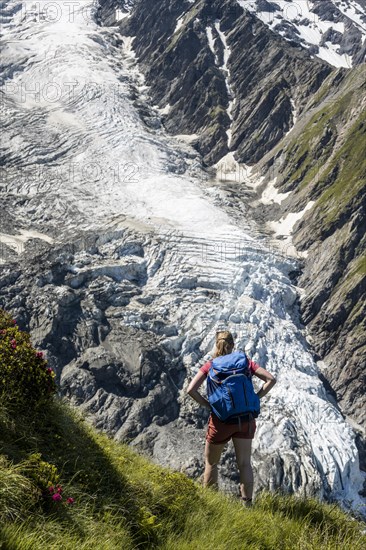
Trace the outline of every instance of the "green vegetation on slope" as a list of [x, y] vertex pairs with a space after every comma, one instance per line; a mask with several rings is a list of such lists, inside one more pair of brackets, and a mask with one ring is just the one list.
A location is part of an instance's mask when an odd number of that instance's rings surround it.
[[[312, 119], [306, 128], [297, 147], [306, 151], [304, 155], [305, 160], [292, 175], [293, 181], [298, 177], [301, 181], [297, 190], [310, 193], [310, 197], [316, 202], [303, 221], [308, 230], [306, 245], [324, 240], [340, 228], [347, 226], [352, 218], [358, 212], [362, 213], [366, 183], [366, 110], [361, 111], [350, 126], [346, 126], [346, 130], [342, 130], [342, 125], [346, 123], [356, 99], [356, 92], [347, 92], [343, 97], [329, 105]], [[353, 260], [349, 259], [350, 264], [357, 264], [357, 269], [349, 269], [345, 271], [335, 291], [343, 285], [343, 295], [347, 294], [349, 288], [353, 288], [366, 276], [361, 267], [364, 263], [361, 245]], [[333, 136], [337, 136], [337, 140], [329, 138], [325, 146], [321, 144], [327, 134]], [[338, 240], [338, 246], [347, 249], [347, 241]], [[348, 228], [344, 235], [349, 238]], [[311, 131], [315, 132], [311, 138]], [[361, 217], [359, 223], [362, 226]]]
[[[314, 200], [315, 204], [303, 220], [311, 224], [311, 230], [306, 243], [307, 248], [312, 242], [321, 241], [348, 222], [351, 216], [361, 207], [366, 183], [366, 111], [362, 104], [366, 96], [366, 85], [361, 71], [355, 68], [342, 82], [338, 95], [326, 98], [322, 107], [308, 121], [300, 134], [293, 137], [285, 151], [285, 155], [281, 191], [294, 190], [307, 201]], [[329, 81], [323, 85], [329, 94]]]
[[[55, 400], [35, 419], [12, 417], [4, 407], [0, 410], [1, 464], [2, 477], [10, 480], [0, 491], [0, 532], [6, 548], [10, 549], [87, 548], [109, 549], [122, 548], [176, 548], [181, 549], [208, 548], [291, 549], [346, 548], [361, 549], [366, 541], [357, 522], [350, 519], [336, 506], [321, 504], [315, 500], [265, 494], [259, 497], [253, 509], [244, 509], [233, 499], [211, 490], [206, 490], [183, 475], [154, 465], [124, 445], [117, 443], [88, 426], [85, 421], [65, 404]], [[48, 494], [38, 501], [32, 496], [37, 490], [29, 476], [29, 455], [40, 452], [43, 461], [56, 467], [65, 494], [71, 495], [76, 501], [72, 506], [53, 501]]]
[[[303, 189], [311, 183], [316, 184], [316, 188], [322, 189], [325, 178], [323, 173], [320, 181], [318, 177], [325, 163], [329, 160], [333, 153], [335, 143], [338, 138], [343, 126], [347, 120], [348, 112], [351, 110], [355, 95], [355, 91], [349, 91], [336, 100], [329, 103], [314, 115], [307, 124], [301, 135], [296, 137], [290, 144], [286, 152], [286, 176], [284, 180], [289, 186], [299, 185], [299, 190]], [[362, 142], [358, 146], [362, 149]]]
[[[291, 189], [296, 183], [302, 189], [315, 179], [320, 168], [330, 155], [337, 135], [337, 128], [331, 120], [330, 108], [313, 116], [300, 138], [290, 145], [287, 154], [288, 161], [287, 166], [288, 177], [286, 180]], [[322, 137], [327, 143], [322, 145]]]
[[332, 158], [326, 170], [321, 176], [321, 182], [332, 181], [332, 174], [334, 174], [333, 179], [333, 183], [327, 187], [320, 197], [316, 207], [321, 211], [324, 218], [325, 231], [329, 230], [333, 222], [338, 219], [340, 212], [346, 214], [349, 209], [354, 207], [354, 199], [361, 199], [366, 183], [366, 157], [365, 153], [366, 145], [366, 111], [364, 111], [346, 134], [343, 145], [339, 149]]

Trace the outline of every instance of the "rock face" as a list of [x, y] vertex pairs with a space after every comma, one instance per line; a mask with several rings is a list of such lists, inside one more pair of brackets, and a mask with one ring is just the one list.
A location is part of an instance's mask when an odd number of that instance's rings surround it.
[[336, 0], [315, 0], [308, 2], [299, 2], [295, 0], [287, 0], [276, 3], [265, 0], [248, 1], [244, 0], [239, 0], [239, 4], [253, 13], [273, 31], [282, 36], [287, 40], [307, 49], [313, 54], [337, 67], [351, 68], [366, 61], [364, 43], [366, 31], [366, 17], [365, 13], [366, 5], [364, 0], [353, 1], [347, 0], [340, 2]]
[[111, 26], [116, 24], [124, 18], [128, 14], [128, 10], [130, 10], [134, 4], [134, 0], [104, 0], [98, 4], [96, 14], [96, 20], [100, 22], [103, 21], [104, 25]]
[[175, 0], [152, 4], [149, 0], [141, 0], [133, 9], [130, 17], [122, 20], [120, 27], [123, 35], [134, 36], [133, 47], [145, 76], [152, 102], [164, 110], [163, 121], [165, 128], [173, 134], [198, 134], [196, 146], [206, 163], [213, 164], [229, 151], [236, 151], [237, 160], [248, 163], [255, 163], [282, 138], [292, 125], [294, 107], [298, 113], [302, 112], [309, 96], [316, 92], [331, 69], [328, 64], [311, 58], [309, 53], [288, 43], [281, 37], [273, 33], [253, 14], [245, 10], [234, 0], [199, 1], [194, 3]]
[[[31, 330], [34, 343], [47, 351], [50, 363], [57, 373], [62, 392], [74, 403], [93, 415], [97, 426], [118, 437], [133, 438], [143, 429], [156, 421], [160, 426], [178, 416], [177, 382], [181, 383], [185, 372], [181, 362], [161, 347], [159, 335], [171, 336], [175, 331], [161, 320], [146, 313], [142, 317], [155, 329], [147, 331], [139, 327], [124, 325], [120, 314], [133, 299], [143, 308], [144, 300], [142, 296], [148, 275], [152, 275], [152, 269], [144, 255], [144, 246], [128, 231], [120, 231], [102, 239], [91, 234], [57, 250], [46, 251], [32, 261], [27, 262], [26, 274], [19, 276], [19, 271], [1, 278], [2, 296], [10, 307], [17, 309], [18, 322]], [[18, 281], [15, 287], [10, 283], [15, 277]], [[153, 251], [149, 256], [150, 264], [154, 256]]]
[[325, 363], [323, 373], [345, 414], [357, 423], [364, 438], [366, 430], [365, 407], [366, 357], [366, 238], [366, 100], [365, 67], [360, 67], [347, 74], [339, 72], [329, 78], [319, 93], [319, 101], [315, 98], [310, 103], [311, 110], [308, 116], [264, 163], [264, 171], [277, 178], [276, 186], [280, 192], [291, 191], [290, 195], [282, 201], [278, 216], [287, 216], [292, 212], [302, 212], [310, 200], [312, 206], [300, 216], [293, 229], [293, 241], [299, 251], [306, 251], [306, 257], [299, 283], [306, 291], [302, 301], [302, 314], [312, 344], [318, 355]]

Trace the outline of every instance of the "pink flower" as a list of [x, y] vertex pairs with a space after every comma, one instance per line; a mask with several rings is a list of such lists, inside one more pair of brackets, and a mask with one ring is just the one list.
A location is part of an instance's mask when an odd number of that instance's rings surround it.
[[63, 490], [61, 486], [58, 486], [57, 489], [57, 493], [61, 493], [60, 494], [64, 491]]
[[13, 349], [15, 349], [17, 345], [17, 343], [15, 339], [12, 339], [10, 343]]
[[50, 486], [48, 490], [49, 490], [50, 493], [53, 493], [54, 491], [54, 487], [52, 486]]
[[68, 503], [66, 504], [72, 505], [70, 504], [74, 504], [75, 500], [74, 502], [74, 498], [70, 497], [68, 497], [66, 502]]
[[43, 352], [37, 352], [36, 355], [37, 358], [42, 359], [43, 357]]
[[0, 332], [1, 334], [5, 334], [6, 332], [5, 328], [4, 330], [3, 328]]
[[61, 494], [57, 492], [58, 493], [56, 493], [52, 495], [52, 499], [55, 501], [61, 501], [62, 499], [62, 498]]
[[48, 367], [50, 368], [47, 368], [47, 371], [50, 375], [53, 371], [52, 368]]
[[16, 320], [14, 319], [12, 319], [12, 323], [15, 325], [16, 324]]

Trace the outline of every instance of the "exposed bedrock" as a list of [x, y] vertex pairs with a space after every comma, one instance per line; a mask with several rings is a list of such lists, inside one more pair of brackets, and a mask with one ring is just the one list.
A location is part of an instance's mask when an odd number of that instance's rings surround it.
[[[244, 11], [235, 0], [198, 1], [193, 4], [176, 0], [151, 4], [150, 0], [140, 0], [135, 6], [129, 18], [122, 21], [120, 26], [122, 35], [134, 36], [133, 47], [150, 88], [151, 100], [162, 109], [169, 105], [168, 112], [162, 116], [165, 129], [174, 134], [198, 134], [196, 145], [207, 164], [213, 164], [230, 150], [235, 151], [237, 160], [251, 164], [256, 162], [280, 140], [292, 125], [294, 108], [301, 114], [310, 94], [315, 93], [331, 70], [327, 63], [311, 58], [309, 53], [289, 43], [284, 39], [271, 31], [251, 13]], [[227, 130], [233, 133], [229, 144]]]

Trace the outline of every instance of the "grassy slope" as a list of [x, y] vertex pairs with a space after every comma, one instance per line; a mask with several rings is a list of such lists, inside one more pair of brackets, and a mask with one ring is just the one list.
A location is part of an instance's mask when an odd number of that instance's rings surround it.
[[[321, 219], [321, 224], [312, 225], [312, 242], [330, 234], [345, 221], [349, 219], [350, 212], [355, 211], [361, 202], [366, 183], [366, 86], [364, 68], [356, 69], [346, 77], [336, 97], [329, 96], [318, 111], [313, 115], [300, 134], [290, 141], [286, 148], [282, 181], [284, 189], [293, 189], [307, 200], [314, 199], [316, 204], [306, 218]], [[322, 86], [329, 92], [329, 81]]]
[[[352, 71], [337, 85], [330, 85], [329, 77], [310, 107], [319, 108], [303, 128], [301, 133], [290, 140], [285, 150], [285, 157], [283, 168], [281, 191], [292, 189], [304, 206], [309, 200], [315, 200], [314, 206], [304, 216], [295, 230], [294, 241], [299, 250], [307, 249], [312, 245], [323, 242], [337, 231], [337, 245], [333, 252], [334, 257], [343, 249], [347, 248], [352, 217], [356, 212], [360, 212], [358, 223], [360, 227], [366, 188], [366, 84], [364, 67], [358, 67]], [[344, 300], [349, 293], [349, 289], [361, 284], [366, 275], [363, 247], [361, 242], [352, 257], [348, 258], [348, 266], [332, 292]], [[357, 302], [348, 313], [352, 318], [354, 307], [358, 307]], [[339, 79], [333, 76], [335, 82]]]
[[[250, 510], [244, 509], [234, 499], [201, 487], [181, 474], [156, 466], [124, 445], [115, 442], [91, 428], [65, 404], [56, 402], [34, 422], [29, 419], [11, 418], [5, 409], [0, 409], [0, 439], [1, 443], [0, 470], [0, 548], [12, 550], [64, 548], [71, 549], [159, 548], [196, 549], [319, 549], [360, 549], [366, 545], [366, 537], [361, 535], [359, 524], [343, 514], [337, 506], [325, 505], [313, 500], [302, 500], [294, 497], [264, 494], [258, 498], [255, 507]], [[47, 505], [34, 504], [26, 497], [32, 493], [28, 478], [20, 474], [19, 465], [34, 451], [41, 453], [43, 459], [55, 465], [60, 473], [65, 494], [73, 496], [77, 502], [71, 507], [60, 506], [52, 502]]]
[[332, 185], [326, 188], [322, 194], [316, 207], [323, 212], [326, 229], [331, 228], [332, 222], [336, 220], [340, 210], [344, 212], [349, 209], [352, 202], [355, 198], [359, 196], [361, 201], [361, 191], [365, 190], [366, 174], [366, 111], [364, 111], [348, 131], [341, 147], [334, 155], [326, 170], [322, 175], [322, 180], [325, 181], [329, 180], [333, 171], [337, 169], [337, 175], [334, 179]]

